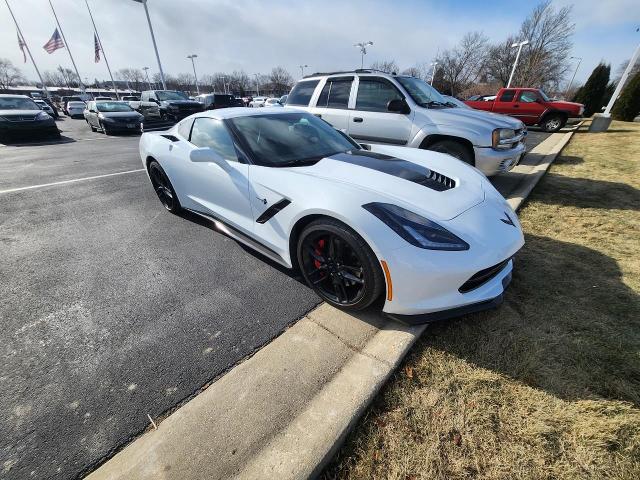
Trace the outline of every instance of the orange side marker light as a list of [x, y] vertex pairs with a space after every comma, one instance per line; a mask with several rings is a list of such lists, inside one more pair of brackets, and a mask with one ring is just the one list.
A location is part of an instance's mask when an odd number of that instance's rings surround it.
[[387, 301], [391, 301], [393, 297], [393, 289], [391, 277], [388, 265], [387, 265], [386, 261], [382, 260], [381, 259], [381, 264], [386, 278], [387, 292]]

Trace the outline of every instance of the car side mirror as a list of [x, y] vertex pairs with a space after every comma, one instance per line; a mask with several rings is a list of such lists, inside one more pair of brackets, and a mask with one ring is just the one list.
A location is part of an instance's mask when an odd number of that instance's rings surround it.
[[410, 108], [404, 99], [393, 99], [388, 102], [387, 107], [387, 111], [394, 113], [400, 113], [405, 114], [410, 112]]
[[204, 147], [202, 148], [197, 148], [193, 149], [190, 153], [190, 161], [197, 163], [215, 163], [221, 167], [221, 168], [226, 169], [227, 165], [227, 161], [218, 153], [212, 149], [208, 147]]

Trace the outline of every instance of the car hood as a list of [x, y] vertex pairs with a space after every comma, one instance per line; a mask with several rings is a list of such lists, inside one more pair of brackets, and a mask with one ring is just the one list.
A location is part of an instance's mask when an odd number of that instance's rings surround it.
[[12, 109], [10, 110], [0, 110], [0, 117], [10, 118], [11, 117], [34, 117], [43, 110], [16, 110]]
[[483, 184], [486, 180], [484, 176], [473, 168], [448, 155], [413, 148], [376, 146], [385, 152], [378, 152], [359, 150], [348, 153], [341, 153], [324, 158], [312, 166], [287, 168], [289, 171], [341, 184], [346, 188], [363, 190], [376, 195], [381, 202], [393, 203], [435, 220], [445, 221], [454, 218], [484, 200], [484, 191]]
[[108, 118], [132, 118], [138, 119], [141, 115], [138, 113], [134, 111], [130, 112], [100, 112], [101, 115]]
[[582, 106], [583, 108], [583, 104], [578, 103], [559, 100], [554, 100], [549, 103], [552, 103], [554, 107], [561, 109], [567, 110], [571, 110], [572, 109], [578, 111]]
[[[518, 129], [524, 127], [520, 120], [505, 115], [487, 112], [480, 110], [471, 109], [456, 107], [439, 109], [428, 109], [428, 116], [431, 122], [442, 125], [449, 124], [456, 125], [460, 127], [475, 130], [479, 128], [493, 130], [497, 128], [503, 128]], [[418, 112], [423, 109], [421, 106]]]

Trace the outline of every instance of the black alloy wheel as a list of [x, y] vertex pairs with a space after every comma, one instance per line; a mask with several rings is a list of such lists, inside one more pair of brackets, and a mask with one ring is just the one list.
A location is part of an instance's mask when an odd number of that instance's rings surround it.
[[180, 204], [170, 181], [161, 166], [154, 160], [149, 166], [149, 176], [154, 189], [160, 201], [167, 210], [173, 213], [177, 213], [181, 208]]
[[384, 286], [384, 281], [379, 263], [373, 251], [359, 235], [341, 222], [327, 218], [313, 222], [303, 230], [298, 242], [298, 262], [303, 275], [309, 286], [314, 289], [319, 296], [332, 305], [344, 309], [359, 310], [367, 307], [380, 296]]

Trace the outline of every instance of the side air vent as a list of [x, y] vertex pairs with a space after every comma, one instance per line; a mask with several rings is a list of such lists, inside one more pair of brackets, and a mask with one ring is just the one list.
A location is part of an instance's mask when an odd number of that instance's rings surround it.
[[456, 184], [455, 180], [448, 177], [432, 170], [427, 170], [427, 175], [422, 179], [415, 181], [436, 191], [443, 191], [455, 188]]
[[176, 137], [172, 135], [168, 134], [163, 134], [161, 136], [171, 141], [172, 142], [176, 142], [180, 140]]
[[481, 286], [493, 278], [505, 268], [508, 263], [511, 259], [509, 258], [498, 264], [480, 271], [475, 274], [466, 282], [459, 288], [459, 293], [466, 293], [475, 289]]
[[290, 200], [286, 199], [282, 199], [269, 207], [260, 215], [256, 221], [257, 223], [264, 224], [276, 215], [280, 211], [290, 204]]

